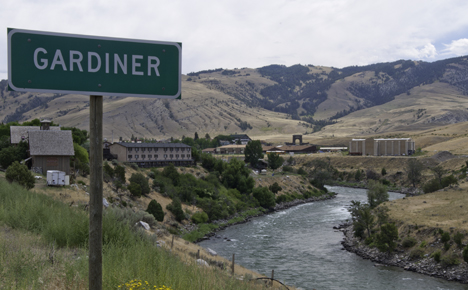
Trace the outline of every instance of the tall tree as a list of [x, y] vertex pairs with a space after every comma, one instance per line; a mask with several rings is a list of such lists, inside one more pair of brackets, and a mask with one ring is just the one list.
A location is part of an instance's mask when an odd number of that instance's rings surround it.
[[274, 170], [278, 168], [283, 164], [284, 160], [279, 154], [272, 153], [268, 155], [268, 166], [272, 169]]
[[438, 180], [440, 186], [442, 183], [442, 179], [445, 172], [445, 170], [439, 165], [432, 168], [431, 169], [432, 173], [433, 172], [435, 178]]
[[415, 186], [421, 181], [423, 165], [418, 159], [412, 158], [408, 161], [406, 168], [407, 175], [408, 179], [408, 181], [412, 183], [413, 187], [417, 187]]
[[250, 163], [251, 166], [255, 168], [258, 166], [259, 159], [264, 158], [263, 151], [261, 144], [259, 140], [254, 140], [256, 141], [251, 141], [246, 145], [244, 153], [245, 155], [245, 161]]
[[374, 208], [380, 204], [388, 200], [389, 197], [386, 186], [381, 183], [377, 181], [371, 180], [369, 180], [368, 184], [368, 188], [367, 192], [368, 202], [371, 208]]
[[195, 131], [194, 138], [195, 141], [199, 139], [198, 133], [196, 132]]

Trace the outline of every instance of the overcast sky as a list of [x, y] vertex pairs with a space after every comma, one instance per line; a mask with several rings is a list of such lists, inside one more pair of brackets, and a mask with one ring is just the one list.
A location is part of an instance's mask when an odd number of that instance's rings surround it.
[[185, 0], [151, 0], [145, 1], [93, 0], [62, 1], [58, 0], [1, 0], [0, 5], [0, 22], [5, 35], [0, 38], [0, 79], [7, 79], [7, 27], [67, 33], [153, 40], [183, 42], [183, 73], [218, 68], [256, 68], [272, 64], [282, 64], [288, 66], [296, 64], [308, 64], [341, 67], [407, 59], [433, 61], [468, 54], [468, 0], [315, 0]]

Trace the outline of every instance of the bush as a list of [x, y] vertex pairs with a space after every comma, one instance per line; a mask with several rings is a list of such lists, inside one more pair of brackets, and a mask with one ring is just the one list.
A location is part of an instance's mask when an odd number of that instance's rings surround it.
[[269, 190], [273, 193], [276, 194], [283, 189], [282, 188], [276, 181], [275, 183], [269, 186]]
[[386, 179], [381, 179], [381, 183], [386, 186], [391, 186], [391, 182]]
[[104, 173], [108, 175], [111, 179], [114, 177], [114, 169], [107, 163], [109, 162], [104, 162], [103, 169]]
[[417, 242], [415, 238], [413, 237], [406, 237], [402, 242], [402, 246], [406, 248], [409, 248], [415, 246]]
[[429, 193], [434, 192], [440, 189], [441, 187], [438, 180], [436, 179], [432, 179], [423, 185], [423, 189], [424, 193]]
[[127, 188], [133, 196], [137, 197], [141, 197], [141, 186], [139, 184], [132, 182], [131, 182], [129, 186]]
[[155, 219], [160, 222], [163, 222], [164, 218], [164, 212], [161, 205], [155, 200], [153, 200], [155, 199], [151, 200], [146, 211], [154, 216]]
[[114, 176], [123, 184], [127, 183], [126, 182], [125, 171], [125, 167], [124, 167], [120, 165], [116, 165], [116, 167], [114, 169]]
[[468, 247], [467, 245], [463, 251], [463, 258], [466, 263], [468, 263]]
[[14, 181], [28, 189], [32, 189], [35, 185], [35, 181], [34, 177], [30, 171], [28, 169], [26, 165], [23, 165], [16, 161], [14, 163], [7, 168], [5, 176], [8, 181], [12, 182]]
[[303, 175], [303, 176], [307, 175], [307, 171], [302, 167], [298, 169], [297, 174]]
[[453, 254], [448, 254], [442, 257], [441, 261], [444, 266], [449, 266], [456, 265], [460, 264], [460, 262], [455, 254], [451, 253]]
[[129, 180], [131, 184], [134, 183], [139, 185], [141, 190], [140, 196], [141, 194], [145, 195], [149, 193], [150, 192], [150, 188], [148, 182], [148, 181], [144, 175], [140, 173], [133, 173]]
[[290, 166], [283, 166], [283, 172], [289, 172], [293, 173], [294, 171], [294, 169]]
[[442, 233], [441, 237], [441, 241], [442, 243], [446, 243], [446, 242], [450, 241], [450, 234], [447, 232], [443, 232], [445, 233]]
[[177, 221], [181, 222], [181, 221], [185, 219], [185, 215], [182, 209], [181, 202], [177, 197], [174, 197], [172, 203], [167, 205], [166, 208], [167, 209], [173, 213]]
[[441, 260], [441, 252], [439, 251], [437, 251], [433, 253], [433, 257], [436, 262], [439, 263]]
[[454, 235], [453, 239], [460, 249], [462, 246], [462, 241], [464, 237], [464, 235], [462, 233], [458, 232]]
[[202, 223], [206, 223], [208, 220], [209, 219], [207, 214], [204, 212], [197, 212], [193, 214], [191, 218], [194, 223], [198, 224]]
[[260, 204], [263, 208], [270, 208], [274, 207], [276, 203], [275, 201], [274, 194], [267, 189], [269, 188], [263, 187], [258, 187], [254, 189], [253, 190], [252, 194], [255, 199], [257, 199]]
[[376, 235], [376, 239], [375, 243], [378, 249], [382, 252], [389, 252], [393, 251], [396, 247], [396, 242], [395, 242], [398, 238], [398, 230], [394, 223], [389, 223], [382, 225], [380, 228], [380, 233]]
[[384, 168], [382, 168], [381, 173], [382, 176], [385, 176], [387, 173], [386, 169]]
[[375, 170], [368, 169], [366, 172], [366, 178], [369, 180], [379, 180], [380, 178], [380, 177], [377, 172], [373, 171]]
[[415, 249], [411, 250], [409, 256], [412, 260], [422, 258], [424, 254], [424, 250], [418, 247], [419, 248], [413, 248]]

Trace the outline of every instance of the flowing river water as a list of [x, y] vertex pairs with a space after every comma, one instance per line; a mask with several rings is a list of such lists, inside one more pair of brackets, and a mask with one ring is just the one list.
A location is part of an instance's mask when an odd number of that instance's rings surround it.
[[[250, 222], [229, 227], [210, 239], [199, 243], [203, 247], [213, 249], [220, 255], [230, 260], [235, 253], [235, 262], [247, 268], [269, 276], [273, 269], [275, 278], [287, 284], [303, 289], [443, 289], [459, 289], [468, 290], [468, 285], [462, 284], [403, 270], [396, 267], [375, 267], [373, 262], [361, 258], [342, 249], [341, 242], [344, 234], [332, 228], [348, 220], [350, 215], [346, 208], [352, 200], [367, 201], [366, 190], [341, 187], [328, 187], [329, 191], [338, 193], [336, 198], [324, 201], [305, 204], [264, 216], [253, 218]], [[390, 193], [390, 199], [403, 198], [400, 193]]]

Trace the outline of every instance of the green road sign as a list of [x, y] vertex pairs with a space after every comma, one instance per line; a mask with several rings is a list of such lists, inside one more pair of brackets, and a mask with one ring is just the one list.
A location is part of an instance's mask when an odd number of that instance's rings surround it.
[[8, 75], [9, 87], [14, 91], [95, 95], [144, 97], [153, 98], [179, 98], [181, 94], [181, 43], [102, 37], [56, 33], [16, 29], [8, 29]]

